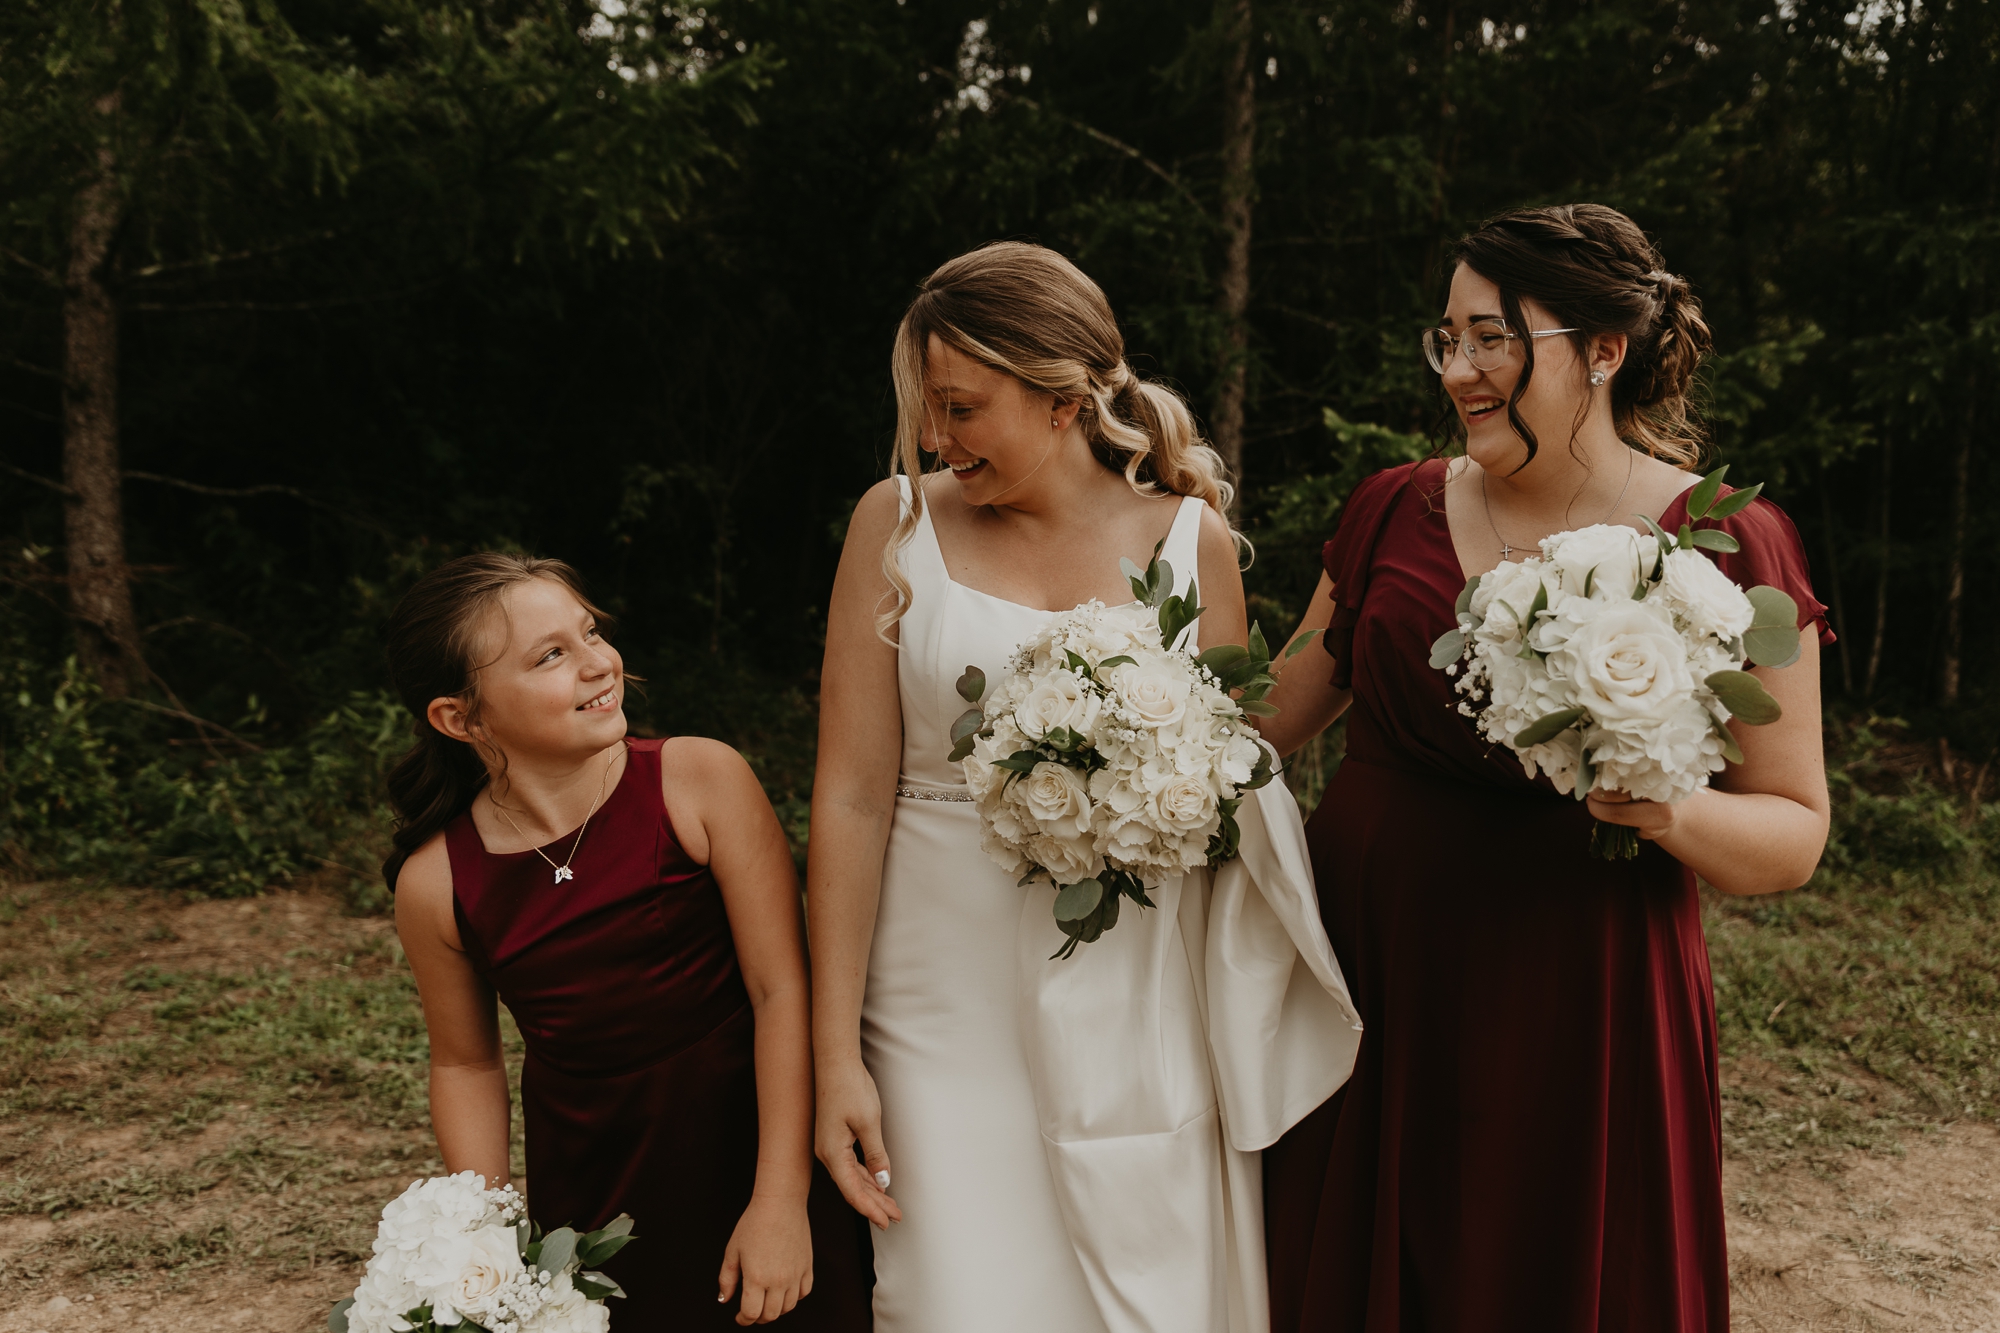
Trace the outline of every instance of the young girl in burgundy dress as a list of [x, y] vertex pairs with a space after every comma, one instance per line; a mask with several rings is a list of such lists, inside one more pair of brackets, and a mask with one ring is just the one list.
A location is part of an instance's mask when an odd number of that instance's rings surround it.
[[596, 1228], [623, 1212], [633, 1215], [637, 1240], [606, 1267], [629, 1295], [610, 1309], [622, 1333], [657, 1333], [784, 1321], [793, 1330], [865, 1330], [870, 1324], [865, 1232], [813, 1161], [808, 990], [794, 867], [777, 819], [747, 763], [728, 746], [699, 738], [628, 739], [622, 662], [569, 566], [493, 552], [455, 560], [420, 581], [399, 605], [389, 630], [391, 674], [419, 735], [388, 784], [400, 820], [385, 873], [396, 896], [398, 931], [416, 978], [431, 1043], [430, 1108], [446, 1169], [508, 1180], [510, 1103], [495, 998], [510, 1008], [527, 1046], [522, 1080], [530, 1214], [546, 1227]]
[[[1741, 546], [1715, 562], [1735, 582], [1781, 587], [1799, 606], [1800, 655], [1792, 666], [1755, 671], [1784, 710], [1775, 725], [1732, 728], [1745, 759], [1678, 806], [1597, 791], [1583, 804], [1525, 776], [1517, 758], [1482, 742], [1429, 654], [1467, 577], [1534, 548], [1546, 534], [1602, 522], [1680, 528], [1698, 452], [1686, 395], [1710, 338], [1695, 297], [1631, 220], [1608, 208], [1578, 204], [1501, 216], [1462, 241], [1443, 323], [1423, 340], [1464, 440], [1464, 457], [1401, 466], [1363, 480], [1344, 510], [1305, 629], [1323, 628], [1331, 663], [1314, 651], [1293, 659], [1269, 700], [1280, 709], [1262, 733], [1287, 754], [1350, 707], [1346, 757], [1307, 828], [1324, 922], [1366, 1024], [1352, 1081], [1264, 1154], [1273, 1330], [1282, 1333], [1721, 1333], [1729, 1328], [1715, 1017], [1695, 876], [1734, 895], [1789, 890], [1810, 878], [1827, 837], [1828, 801], [1819, 731], [1818, 649], [1830, 639], [1795, 529], [1765, 498], [1719, 523]], [[1644, 849], [1633, 861], [1594, 860], [1588, 852], [1592, 819], [1635, 827]]]

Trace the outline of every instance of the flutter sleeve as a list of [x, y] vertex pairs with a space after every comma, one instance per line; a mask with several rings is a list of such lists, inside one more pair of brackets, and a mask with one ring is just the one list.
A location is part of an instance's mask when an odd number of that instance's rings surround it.
[[1799, 606], [1799, 629], [1816, 624], [1821, 647], [1831, 646], [1836, 637], [1826, 618], [1827, 607], [1815, 595], [1808, 558], [1795, 525], [1780, 507], [1761, 496], [1743, 511], [1720, 521], [1701, 525], [1720, 527], [1738, 540], [1742, 549], [1733, 553], [1711, 553], [1720, 570], [1743, 588], [1766, 584], [1786, 592]]
[[1367, 588], [1376, 544], [1396, 501], [1418, 464], [1410, 463], [1372, 474], [1357, 485], [1343, 508], [1334, 537], [1323, 546], [1322, 563], [1333, 586], [1335, 609], [1322, 642], [1334, 661], [1333, 686], [1344, 691], [1352, 687], [1352, 648], [1356, 624]]

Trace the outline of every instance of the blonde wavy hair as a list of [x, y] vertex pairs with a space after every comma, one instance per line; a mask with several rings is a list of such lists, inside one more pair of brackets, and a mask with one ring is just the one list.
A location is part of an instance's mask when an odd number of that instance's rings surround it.
[[913, 593], [896, 557], [913, 536], [924, 510], [922, 431], [932, 408], [924, 387], [930, 336], [1061, 404], [1077, 403], [1076, 423], [1099, 462], [1123, 475], [1138, 494], [1196, 496], [1225, 517], [1235, 494], [1219, 453], [1204, 439], [1184, 398], [1169, 385], [1143, 380], [1126, 364], [1123, 338], [1104, 292], [1068, 259], [1040, 245], [997, 241], [948, 261], [925, 279], [901, 322], [892, 355], [892, 376], [899, 411], [891, 477], [910, 475], [912, 503], [905, 505], [881, 557], [895, 603], [878, 617], [878, 630], [885, 635], [909, 609]]

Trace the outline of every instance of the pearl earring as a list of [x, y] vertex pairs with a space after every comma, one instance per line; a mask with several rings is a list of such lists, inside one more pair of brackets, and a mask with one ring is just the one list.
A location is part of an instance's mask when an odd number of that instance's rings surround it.
[[1600, 386], [1604, 384], [1607, 377], [1605, 373], [1601, 371], [1594, 371], [1589, 377], [1589, 383], [1593, 386]]

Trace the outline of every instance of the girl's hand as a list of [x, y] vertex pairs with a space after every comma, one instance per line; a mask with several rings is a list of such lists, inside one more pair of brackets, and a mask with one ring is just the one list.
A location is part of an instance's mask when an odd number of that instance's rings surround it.
[[[889, 1193], [890, 1166], [881, 1135], [881, 1111], [879, 1095], [871, 1075], [857, 1058], [830, 1068], [822, 1067], [818, 1087], [816, 1153], [849, 1204], [881, 1230], [902, 1219], [900, 1210]], [[857, 1160], [854, 1151], [857, 1142], [862, 1149], [863, 1159]]]
[[1591, 792], [1586, 802], [1591, 814], [1601, 822], [1633, 827], [1641, 840], [1656, 841], [1672, 833], [1676, 825], [1677, 806], [1648, 800], [1635, 800], [1628, 793], [1607, 790]]
[[813, 1257], [810, 1231], [804, 1199], [780, 1200], [755, 1195], [738, 1223], [727, 1246], [721, 1272], [718, 1301], [725, 1304], [734, 1296], [740, 1277], [742, 1289], [740, 1307], [734, 1321], [740, 1326], [770, 1323], [789, 1311], [813, 1289]]

